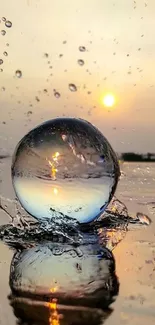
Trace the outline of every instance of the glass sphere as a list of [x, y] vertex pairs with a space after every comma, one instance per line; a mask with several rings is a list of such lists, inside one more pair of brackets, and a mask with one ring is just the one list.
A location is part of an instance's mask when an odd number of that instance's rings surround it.
[[15, 192], [21, 204], [29, 214], [41, 221], [65, 216], [76, 219], [79, 223], [87, 223], [93, 221], [101, 215], [107, 206], [115, 191], [120, 173], [117, 157], [107, 140], [97, 128], [85, 120], [72, 118], [58, 118], [48, 121], [36, 127], [21, 139], [15, 151], [12, 163], [12, 179]]

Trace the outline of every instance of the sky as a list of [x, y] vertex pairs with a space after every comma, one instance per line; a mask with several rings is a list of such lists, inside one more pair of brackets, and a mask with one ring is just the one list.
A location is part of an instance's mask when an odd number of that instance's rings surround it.
[[[127, 0], [59, 0], [55, 1], [49, 0], [6, 0], [0, 2], [0, 10], [1, 16], [0, 30], [6, 30], [5, 36], [0, 33], [0, 59], [4, 60], [0, 67], [0, 91], [0, 153], [8, 152], [12, 153], [18, 141], [31, 129], [42, 122], [55, 117], [68, 116], [84, 118], [94, 124], [108, 139], [115, 151], [120, 152], [130, 151], [141, 152], [155, 152], [154, 138], [155, 134], [155, 75], [154, 71], [155, 53], [155, 0], [139, 0], [135, 1]], [[112, 110], [104, 107], [101, 99], [108, 92], [115, 94], [116, 102]], [[12, 28], [6, 27], [2, 17], [12, 22]], [[69, 83], [75, 84], [77, 90], [74, 92], [69, 89]], [[16, 76], [16, 70], [20, 70], [22, 74], [21, 79]], [[81, 52], [79, 46], [84, 46], [87, 51]], [[84, 65], [80, 65], [77, 60], [84, 60]], [[56, 97], [55, 91], [59, 93]]]

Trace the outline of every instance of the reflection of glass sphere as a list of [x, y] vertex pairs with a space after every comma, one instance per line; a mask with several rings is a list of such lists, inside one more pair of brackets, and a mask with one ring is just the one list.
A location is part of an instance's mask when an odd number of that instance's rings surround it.
[[119, 290], [119, 285], [115, 271], [115, 261], [112, 253], [105, 248], [101, 248], [97, 241], [92, 244], [76, 246], [76, 247], [66, 243], [58, 243], [46, 242], [24, 250], [15, 254], [12, 260], [10, 271], [10, 286], [12, 293], [9, 297], [16, 317], [20, 319], [20, 324], [24, 324], [28, 321], [29, 324], [35, 324], [86, 325], [90, 324], [95, 325], [100, 325], [110, 315], [110, 309], [106, 309], [114, 300], [118, 294]]
[[[59, 243], [45, 242], [24, 250], [15, 254], [12, 260], [10, 271], [10, 286], [13, 295], [12, 300], [12, 305], [14, 308], [16, 316], [25, 320], [35, 320], [36, 325], [40, 317], [39, 312], [40, 308], [44, 310], [43, 323], [46, 323], [47, 311], [43, 309], [45, 302], [48, 307], [52, 307], [53, 302], [56, 302], [55, 307], [58, 316], [61, 314], [63, 318], [60, 324], [64, 325], [69, 324], [73, 324], [73, 318], [76, 324], [98, 324], [97, 318], [105, 315], [101, 311], [108, 307], [115, 299], [118, 294], [119, 289], [119, 285], [115, 271], [115, 261], [112, 253], [107, 248], [101, 248], [96, 240], [95, 244], [81, 245], [76, 247], [66, 243]], [[92, 322], [89, 321], [92, 316]], [[97, 313], [100, 310], [100, 314]]]
[[13, 184], [17, 197], [24, 208], [33, 216], [38, 219], [43, 220], [64, 215], [74, 218], [81, 223], [90, 222], [99, 216], [105, 209], [113, 195], [118, 181], [119, 173], [119, 168], [116, 156], [110, 145], [104, 136], [91, 124], [81, 119], [65, 118], [58, 118], [45, 122], [31, 131], [19, 142], [14, 155], [12, 166], [12, 172]]

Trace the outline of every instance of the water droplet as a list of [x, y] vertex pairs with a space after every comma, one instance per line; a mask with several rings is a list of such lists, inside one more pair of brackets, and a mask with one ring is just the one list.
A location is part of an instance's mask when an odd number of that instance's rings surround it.
[[8, 53], [5, 51], [3, 52], [4, 56], [8, 56]]
[[7, 48], [9, 45], [9, 43], [6, 43]]
[[0, 69], [0, 72], [3, 72], [3, 69]]
[[102, 214], [113, 195], [120, 175], [118, 161], [116, 156], [110, 145], [102, 133], [89, 123], [81, 119], [65, 118], [59, 118], [45, 122], [28, 133], [19, 143], [14, 154], [12, 165], [12, 176], [14, 188], [17, 196], [20, 202], [27, 212], [39, 220], [47, 219], [61, 220], [65, 217], [74, 218], [82, 223], [89, 222], [97, 218]]
[[1, 90], [4, 91], [5, 91], [5, 87], [2, 87]]
[[48, 58], [49, 56], [49, 54], [48, 53], [44, 53], [44, 57]]
[[6, 34], [6, 31], [5, 30], [1, 30], [1, 35], [5, 36], [4, 35]]
[[70, 83], [69, 85], [69, 89], [73, 92], [77, 91], [77, 88], [75, 84]]
[[64, 42], [63, 40], [63, 44], [66, 44], [67, 43], [66, 39]]
[[5, 24], [6, 27], [11, 28], [12, 26], [12, 22], [10, 21], [6, 21]]
[[54, 91], [54, 95], [56, 98], [60, 98], [60, 93], [56, 91]]
[[37, 102], [40, 102], [40, 100], [38, 96], [36, 96], [35, 99]]
[[31, 115], [32, 113], [33, 112], [29, 110], [27, 113], [27, 116]]
[[22, 71], [20, 70], [16, 70], [15, 74], [17, 78], [21, 78], [22, 76]]
[[1, 58], [0, 61], [0, 65], [3, 64], [3, 60]]
[[59, 54], [59, 58], [63, 57], [63, 54]]
[[83, 52], [87, 51], [86, 50], [85, 46], [79, 46], [79, 51]]
[[4, 17], [2, 17], [2, 21], [5, 22], [6, 20], [6, 18]]
[[82, 66], [84, 65], [84, 60], [80, 59], [79, 58], [78, 63], [81, 67]]

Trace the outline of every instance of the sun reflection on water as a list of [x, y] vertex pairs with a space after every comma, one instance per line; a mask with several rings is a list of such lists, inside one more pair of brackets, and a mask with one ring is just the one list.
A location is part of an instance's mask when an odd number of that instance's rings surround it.
[[[52, 299], [51, 302], [50, 302], [47, 304], [49, 309], [50, 314], [49, 319], [49, 325], [60, 325], [60, 321], [61, 315], [59, 315], [57, 305], [57, 299]], [[52, 288], [52, 293], [53, 291], [53, 289], [56, 289], [54, 288]]]

